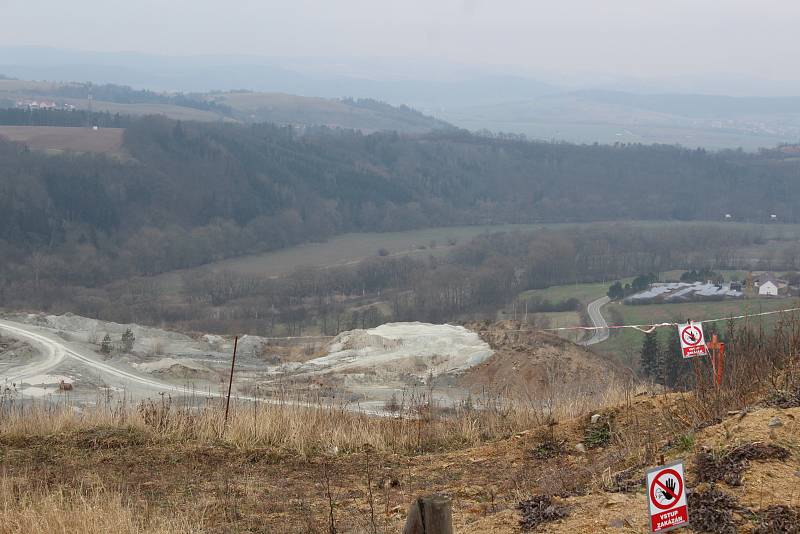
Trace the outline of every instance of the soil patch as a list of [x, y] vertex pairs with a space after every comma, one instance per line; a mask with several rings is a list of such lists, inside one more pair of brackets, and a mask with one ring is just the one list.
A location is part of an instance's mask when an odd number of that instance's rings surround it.
[[779, 391], [775, 393], [767, 400], [766, 405], [784, 409], [800, 407], [800, 386], [794, 390], [784, 391]]
[[612, 475], [611, 483], [604, 486], [604, 490], [613, 493], [630, 493], [635, 492], [644, 488], [646, 477], [641, 475], [639, 467], [634, 466]]
[[566, 440], [558, 440], [550, 435], [545, 435], [537, 445], [532, 448], [531, 455], [538, 460], [546, 460], [560, 456], [566, 453], [566, 447], [565, 449]]
[[692, 529], [696, 532], [706, 532], [718, 534], [737, 534], [737, 529], [734, 517], [734, 512], [739, 512], [741, 508], [737, 501], [731, 496], [713, 486], [688, 493], [688, 506], [690, 511]]
[[609, 417], [601, 417], [592, 424], [591, 420], [585, 429], [584, 436], [584, 442], [589, 449], [600, 448], [607, 446], [611, 442], [612, 434], [612, 428], [613, 416]]
[[777, 533], [796, 534], [800, 533], [800, 508], [780, 505], [775, 505], [767, 508], [756, 513], [756, 526], [754, 530], [754, 534], [768, 534]]
[[521, 501], [518, 505], [521, 514], [520, 525], [523, 531], [530, 531], [542, 524], [559, 520], [568, 516], [570, 512], [570, 507], [557, 503], [550, 496], [539, 495], [526, 500]]
[[753, 442], [735, 447], [716, 454], [708, 451], [699, 452], [695, 459], [695, 468], [699, 482], [711, 482], [722, 481], [731, 486], [740, 486], [742, 482], [742, 476], [752, 460], [768, 460], [772, 459], [785, 460], [791, 455], [787, 449], [778, 445]]
[[92, 429], [76, 432], [73, 438], [76, 447], [80, 449], [100, 450], [107, 449], [117, 449], [143, 445], [147, 442], [147, 438], [141, 431], [128, 427], [98, 427]]

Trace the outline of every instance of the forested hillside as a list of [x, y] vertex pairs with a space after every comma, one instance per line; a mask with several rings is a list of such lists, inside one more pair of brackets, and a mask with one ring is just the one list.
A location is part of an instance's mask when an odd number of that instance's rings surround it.
[[737, 220], [765, 221], [774, 213], [782, 222], [796, 221], [800, 215], [800, 164], [777, 151], [752, 155], [736, 152], [710, 153], [667, 146], [613, 146], [536, 143], [517, 139], [480, 137], [463, 132], [442, 132], [411, 137], [390, 133], [365, 134], [321, 128], [303, 130], [264, 124], [246, 126], [227, 124], [183, 123], [154, 117], [130, 121], [125, 134], [125, 148], [132, 158], [123, 161], [92, 155], [47, 156], [10, 143], [0, 143], [0, 268], [29, 272], [32, 252], [47, 266], [56, 265], [66, 278], [91, 284], [117, 275], [148, 274], [205, 263], [222, 257], [276, 248], [354, 230], [381, 231], [456, 224], [515, 222], [645, 219], [721, 220], [727, 212]]

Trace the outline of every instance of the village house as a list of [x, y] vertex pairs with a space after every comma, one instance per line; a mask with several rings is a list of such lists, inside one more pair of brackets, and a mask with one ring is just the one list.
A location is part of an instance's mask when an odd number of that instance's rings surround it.
[[758, 296], [777, 296], [786, 292], [788, 284], [785, 280], [781, 280], [770, 273], [766, 273], [760, 276], [755, 282], [755, 285], [758, 290]]

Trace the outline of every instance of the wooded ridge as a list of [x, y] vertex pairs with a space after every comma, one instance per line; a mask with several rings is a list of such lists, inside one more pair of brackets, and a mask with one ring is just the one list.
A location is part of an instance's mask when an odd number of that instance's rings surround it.
[[[248, 125], [178, 122], [159, 117], [129, 120], [124, 147], [131, 157], [123, 160], [97, 155], [44, 155], [17, 144], [0, 141], [0, 249], [4, 269], [38, 251], [65, 258], [80, 283], [96, 283], [115, 274], [150, 274], [202, 264], [220, 258], [273, 249], [351, 231], [383, 231], [463, 224], [653, 219], [664, 220], [722, 220], [728, 212], [738, 221], [768, 221], [773, 213], [782, 222], [796, 222], [800, 203], [800, 164], [778, 150], [753, 154], [731, 151], [717, 153], [659, 145], [578, 145], [526, 141], [505, 136], [487, 137], [456, 131], [407, 136], [391, 132], [366, 135], [355, 131], [315, 128], [300, 130], [268, 124]], [[79, 249], [81, 258], [91, 258], [90, 266], [72, 257]]]

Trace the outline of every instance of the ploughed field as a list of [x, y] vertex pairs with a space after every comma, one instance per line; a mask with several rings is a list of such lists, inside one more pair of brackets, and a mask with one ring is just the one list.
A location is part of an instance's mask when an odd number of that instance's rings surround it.
[[122, 151], [123, 136], [124, 128], [102, 128], [97, 130], [81, 127], [33, 126], [10, 126], [2, 125], [0, 129], [0, 137], [11, 141], [23, 143], [34, 150], [39, 150], [57, 152], [86, 152], [112, 154], [120, 155]]

